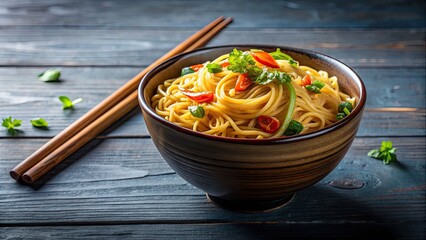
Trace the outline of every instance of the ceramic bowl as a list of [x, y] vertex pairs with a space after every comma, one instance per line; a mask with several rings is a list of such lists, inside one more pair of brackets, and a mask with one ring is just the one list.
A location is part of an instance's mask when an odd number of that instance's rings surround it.
[[[147, 128], [157, 149], [165, 160], [176, 173], [192, 185], [207, 193], [208, 198], [215, 203], [223, 207], [239, 211], [264, 211], [278, 208], [288, 202], [296, 192], [314, 184], [323, 178], [333, 170], [345, 156], [355, 136], [361, 120], [366, 98], [366, 91], [363, 83], [359, 76], [349, 67], [337, 60], [323, 54], [311, 51], [281, 46], [247, 45], [234, 45], [205, 48], [178, 55], [164, 62], [147, 74], [142, 80], [139, 87], [139, 101]], [[176, 125], [167, 121], [155, 113], [151, 107], [151, 98], [156, 90], [157, 86], [165, 80], [179, 76], [182, 68], [188, 66], [213, 60], [219, 56], [230, 52], [235, 48], [243, 50], [254, 49], [260, 49], [270, 52], [279, 48], [304, 65], [326, 71], [332, 76], [337, 76], [342, 91], [358, 97], [358, 103], [350, 115], [338, 122], [321, 130], [311, 133], [292, 137], [256, 140], [257, 139], [237, 139], [206, 135]]]

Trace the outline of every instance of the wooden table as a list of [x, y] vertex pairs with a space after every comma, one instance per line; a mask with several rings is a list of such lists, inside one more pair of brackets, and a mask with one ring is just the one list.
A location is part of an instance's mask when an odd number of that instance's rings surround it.
[[[35, 1], [0, 1], [0, 118], [9, 116], [24, 120], [17, 136], [8, 135], [2, 127], [0, 133], [0, 239], [275, 239], [293, 238], [358, 239], [425, 239], [425, 154], [425, 1], [259, 1], [180, 1], [130, 1], [39, 0]], [[120, 123], [68, 159], [38, 184], [32, 187], [20, 184], [11, 179], [8, 172], [45, 142], [90, 109], [149, 64], [206, 24], [221, 15], [234, 17], [235, 21], [211, 42], [208, 46], [246, 43], [286, 45], [318, 51], [339, 59], [354, 68], [365, 82], [368, 94], [367, 105], [361, 127], [349, 153], [331, 174], [316, 184], [298, 193], [289, 205], [273, 212], [249, 214], [227, 211], [208, 202], [203, 192], [184, 181], [165, 163], [153, 145], [138, 109]], [[397, 148], [399, 163], [387, 165], [366, 155], [370, 149], [379, 147], [382, 140], [391, 140]], [[39, 72], [52, 67], [62, 71], [62, 82], [46, 83], [36, 79]], [[60, 95], [85, 98], [74, 110], [64, 112], [58, 99]], [[51, 124], [47, 130], [33, 128], [28, 121], [35, 117], [43, 117]]]

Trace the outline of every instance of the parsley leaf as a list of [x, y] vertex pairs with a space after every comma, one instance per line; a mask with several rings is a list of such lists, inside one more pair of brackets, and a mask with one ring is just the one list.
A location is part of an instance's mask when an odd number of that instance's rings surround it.
[[249, 52], [244, 52], [240, 50], [234, 49], [233, 50], [229, 55], [228, 59], [229, 65], [227, 69], [232, 71], [244, 74], [244, 73], [248, 73], [249, 77], [252, 78], [261, 74], [262, 73], [262, 69], [261, 69], [254, 64], [256, 64]]
[[60, 78], [61, 72], [59, 70], [53, 69], [49, 69], [43, 72], [38, 75], [38, 79], [47, 82], [52, 82], [59, 81], [59, 76]]
[[82, 98], [78, 98], [73, 101], [72, 101], [66, 96], [59, 96], [59, 100], [61, 101], [63, 105], [62, 108], [65, 109], [69, 109], [74, 107], [74, 105], [78, 103], [83, 101], [83, 99]]
[[290, 75], [284, 72], [281, 72], [276, 70], [272, 72], [269, 71], [265, 68], [264, 68], [261, 74], [255, 78], [254, 77], [254, 82], [259, 84], [261, 85], [265, 85], [271, 82], [276, 79], [278, 82], [278, 83], [282, 84], [286, 82], [291, 82], [291, 80], [292, 80]]
[[396, 148], [392, 146], [392, 142], [390, 141], [382, 141], [382, 143], [380, 149], [374, 149], [367, 153], [368, 156], [376, 159], [383, 160], [383, 163], [387, 165], [388, 164], [392, 162], [397, 161], [397, 158], [395, 152], [396, 152]]
[[30, 120], [30, 121], [32, 125], [33, 126], [39, 128], [47, 128], [48, 126], [48, 122], [42, 118], [34, 118]]
[[16, 119], [12, 119], [12, 117], [10, 116], [7, 118], [3, 119], [2, 126], [6, 128], [9, 134], [14, 135], [16, 134], [16, 128], [20, 126], [21, 126], [22, 120]]

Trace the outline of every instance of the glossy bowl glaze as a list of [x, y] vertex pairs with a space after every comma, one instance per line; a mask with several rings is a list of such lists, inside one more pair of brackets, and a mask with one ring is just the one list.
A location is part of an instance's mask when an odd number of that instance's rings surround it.
[[[139, 87], [139, 101], [147, 127], [154, 143], [160, 153], [173, 170], [185, 180], [200, 189], [206, 192], [209, 199], [221, 206], [239, 211], [264, 211], [277, 208], [288, 202], [296, 192], [317, 182], [323, 178], [333, 170], [343, 158], [348, 150], [355, 136], [360, 123], [366, 99], [366, 91], [363, 83], [359, 76], [350, 68], [337, 60], [322, 54], [310, 51], [282, 46], [244, 45], [237, 45], [206, 48], [178, 55], [164, 62], [147, 74], [142, 80]], [[167, 121], [155, 113], [151, 107], [151, 98], [155, 92], [157, 86], [165, 80], [179, 76], [182, 68], [188, 66], [213, 60], [219, 56], [231, 52], [233, 48], [244, 50], [253, 49], [262, 49], [269, 52], [275, 51], [278, 47], [303, 65], [326, 71], [332, 76], [338, 76], [341, 90], [353, 96], [357, 96], [359, 100], [357, 105], [349, 116], [338, 122], [322, 130], [307, 134], [290, 137], [257, 140], [253, 139], [237, 139], [206, 135], [176, 125]]]

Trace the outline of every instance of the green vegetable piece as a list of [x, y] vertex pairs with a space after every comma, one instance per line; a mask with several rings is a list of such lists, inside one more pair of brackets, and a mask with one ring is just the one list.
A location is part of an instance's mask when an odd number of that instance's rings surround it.
[[206, 66], [208, 70], [208, 72], [213, 73], [218, 73], [222, 71], [222, 66], [220, 64], [214, 63], [208, 63], [210, 64], [206, 64], [208, 65]]
[[256, 66], [255, 63], [254, 59], [252, 57], [249, 52], [244, 52], [240, 50], [234, 49], [233, 50], [229, 55], [228, 61], [229, 65], [227, 69], [232, 71], [234, 72], [243, 73], [241, 74], [247, 73], [250, 78], [253, 79], [262, 74], [262, 69]]
[[72, 101], [66, 96], [59, 96], [59, 100], [61, 101], [63, 105], [62, 108], [65, 109], [69, 109], [74, 107], [74, 105], [78, 103], [83, 101], [83, 99], [82, 98], [78, 98], [73, 101]]
[[289, 136], [297, 135], [298, 134], [304, 129], [303, 125], [299, 122], [295, 120], [291, 120], [287, 128], [284, 133], [284, 135]]
[[12, 119], [12, 117], [10, 116], [7, 118], [3, 119], [2, 126], [6, 128], [9, 134], [14, 135], [16, 134], [16, 129], [14, 128], [17, 128], [21, 126], [22, 120], [16, 119]]
[[325, 85], [325, 84], [318, 80], [316, 80], [310, 85], [305, 86], [306, 89], [312, 92], [317, 93], [321, 93], [321, 91], [320, 91]]
[[397, 157], [395, 153], [396, 152], [396, 148], [394, 148], [392, 142], [390, 141], [382, 141], [382, 143], [380, 149], [374, 149], [368, 152], [367, 156], [380, 160], [382, 160], [385, 165], [389, 164], [392, 162], [393, 162], [397, 161]]
[[344, 119], [342, 118], [346, 117], [346, 114], [344, 113], [339, 113], [336, 115], [336, 119], [339, 120]]
[[47, 128], [48, 126], [48, 122], [42, 118], [33, 118], [35, 119], [31, 119], [30, 121], [32, 125], [33, 126], [39, 128]]
[[182, 76], [196, 72], [191, 68], [190, 67], [186, 67], [182, 69], [181, 72], [181, 76]]
[[315, 80], [311, 85], [315, 86], [320, 89], [321, 89], [326, 85], [324, 83], [318, 80]]
[[299, 66], [299, 62], [296, 61], [292, 59], [290, 59], [289, 62], [289, 64], [295, 67], [298, 67]]
[[319, 88], [313, 85], [309, 85], [305, 86], [306, 89], [312, 92], [317, 93], [321, 93]]
[[282, 52], [281, 52], [280, 48], [277, 48], [275, 52], [270, 52], [269, 54], [276, 60], [290, 60], [288, 61], [292, 60], [294, 61], [292, 57]]
[[340, 120], [347, 116], [352, 112], [353, 108], [352, 104], [349, 102], [343, 102], [338, 105], [338, 113], [336, 117], [338, 121], [339, 120]]
[[188, 109], [192, 115], [193, 116], [199, 118], [203, 118], [205, 116], [205, 112], [203, 107], [201, 106], [189, 106]]
[[338, 107], [338, 111], [339, 113], [344, 112], [345, 107], [349, 112], [352, 112], [353, 108], [352, 104], [349, 102], [343, 102], [339, 104]]
[[53, 69], [49, 69], [43, 72], [38, 75], [38, 79], [47, 82], [52, 82], [59, 81], [59, 76], [60, 78], [61, 72], [59, 70]]
[[255, 78], [254, 77], [254, 82], [263, 85], [265, 85], [273, 81], [273, 80], [277, 80], [278, 83], [282, 84], [286, 82], [291, 82], [292, 79], [290, 75], [284, 72], [281, 72], [276, 70], [272, 72], [270, 72], [266, 69], [268, 68], [264, 68], [261, 74]]

